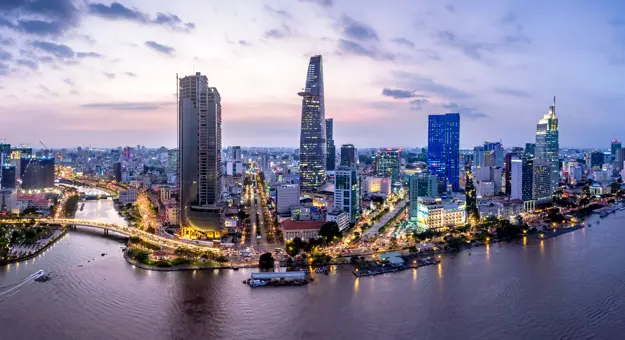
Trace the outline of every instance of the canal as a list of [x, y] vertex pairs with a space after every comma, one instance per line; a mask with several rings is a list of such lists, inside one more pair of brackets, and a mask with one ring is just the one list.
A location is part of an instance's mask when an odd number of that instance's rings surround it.
[[[164, 272], [144, 271], [127, 264], [122, 257], [123, 236], [103, 236], [101, 231], [84, 227], [71, 232], [36, 259], [0, 268], [0, 333], [3, 339], [337, 339], [616, 339], [625, 331], [625, 294], [625, 269], [621, 256], [625, 233], [625, 212], [617, 212], [598, 224], [545, 241], [529, 240], [475, 249], [443, 258], [440, 265], [373, 277], [355, 279], [348, 268], [342, 268], [303, 287], [265, 287], [252, 289], [241, 283], [253, 270], [230, 271]], [[111, 201], [88, 201], [77, 217], [120, 223]], [[52, 273], [53, 279], [45, 284], [23, 280], [39, 269]]]

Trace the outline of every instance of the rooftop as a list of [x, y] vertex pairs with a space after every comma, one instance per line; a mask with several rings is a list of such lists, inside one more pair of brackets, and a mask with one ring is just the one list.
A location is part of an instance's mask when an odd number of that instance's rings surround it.
[[284, 231], [307, 230], [317, 230], [326, 222], [322, 221], [295, 221], [288, 219], [281, 222], [281, 225]]

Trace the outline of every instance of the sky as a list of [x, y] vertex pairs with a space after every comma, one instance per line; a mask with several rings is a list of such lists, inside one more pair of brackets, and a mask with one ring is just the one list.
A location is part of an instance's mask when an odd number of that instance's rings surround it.
[[624, 139], [625, 87], [625, 3], [621, 1], [537, 1], [317, 0], [260, 1], [252, 0], [121, 0], [117, 2], [85, 0], [0, 0], [0, 139], [38, 147], [41, 140], [49, 147], [141, 145], [174, 147], [176, 143], [176, 75], [205, 74], [222, 96], [223, 145], [298, 147], [302, 99], [296, 94], [304, 85], [309, 56], [323, 55], [326, 118], [334, 118], [335, 145], [349, 143], [362, 147], [414, 147], [427, 145], [427, 115], [458, 111], [461, 116], [461, 147], [468, 148], [486, 141], [502, 141], [505, 147], [520, 146], [535, 140], [536, 125], [556, 97], [561, 147], [608, 147], [612, 138]]

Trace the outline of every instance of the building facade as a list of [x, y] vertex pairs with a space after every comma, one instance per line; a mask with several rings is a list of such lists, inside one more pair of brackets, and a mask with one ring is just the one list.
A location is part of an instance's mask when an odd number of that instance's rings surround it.
[[297, 184], [283, 184], [276, 187], [276, 205], [278, 214], [283, 215], [290, 214], [290, 207], [295, 206], [300, 204], [300, 186]]
[[197, 71], [195, 75], [179, 78], [178, 119], [178, 161], [179, 215], [183, 238], [220, 239], [221, 223], [222, 163], [221, 151], [222, 145], [222, 111], [220, 94], [215, 87], [209, 87], [208, 78]]
[[436, 176], [425, 173], [420, 173], [409, 176], [409, 198], [410, 202], [409, 213], [409, 217], [413, 220], [417, 220], [418, 210], [418, 197], [434, 197], [438, 196], [438, 181]]
[[299, 152], [300, 158], [299, 162], [300, 182], [302, 191], [309, 191], [321, 185], [325, 181], [326, 173], [327, 150], [326, 137], [323, 74], [321, 55], [311, 57], [308, 68], [305, 89], [298, 94], [302, 97], [302, 105], [300, 139], [300, 147]]
[[350, 222], [350, 216], [348, 212], [339, 210], [334, 210], [332, 211], [327, 213], [326, 220], [326, 222], [336, 222], [339, 227], [339, 231], [343, 231], [349, 228]]
[[552, 178], [552, 164], [546, 161], [542, 161], [536, 160], [533, 165], [533, 194], [532, 198], [538, 202], [547, 202], [551, 200], [553, 195]]
[[335, 171], [334, 200], [334, 211], [344, 211], [348, 213], [352, 223], [356, 222], [360, 216], [361, 212], [361, 194], [360, 179], [356, 172], [355, 168], [344, 167], [340, 167]]
[[31, 158], [21, 158], [20, 163], [20, 167], [22, 183], [21, 188], [25, 190], [42, 189], [54, 187], [54, 174], [55, 170], [54, 163], [55, 165], [54, 158]]
[[510, 159], [510, 168], [509, 195], [511, 200], [521, 200], [523, 196], [523, 163], [521, 159], [517, 155], [513, 155]]
[[449, 184], [454, 191], [459, 190], [459, 151], [460, 129], [460, 115], [457, 113], [449, 113], [442, 115], [429, 115], [428, 124], [428, 169], [431, 174], [437, 175], [439, 182], [439, 192], [441, 192], [440, 187], [445, 188]]
[[551, 192], [553, 193], [557, 189], [559, 182], [559, 134], [558, 119], [555, 110], [555, 96], [554, 99], [554, 104], [549, 107], [548, 113], [544, 115], [537, 125], [535, 153], [534, 158], [543, 162], [547, 162], [551, 163]]
[[417, 225], [422, 228], [431, 229], [435, 229], [447, 227], [463, 226], [466, 222], [466, 214], [465, 207], [455, 202], [445, 202], [441, 200], [428, 197], [420, 197], [418, 200], [418, 210]]
[[375, 162], [375, 170], [377, 176], [387, 177], [391, 179], [392, 183], [394, 183], [400, 180], [400, 155], [401, 149], [385, 148], [387, 149], [379, 149], [376, 155]]
[[358, 161], [357, 150], [353, 144], [344, 144], [341, 146], [340, 165], [341, 166], [343, 166], [352, 167], [356, 165]]
[[326, 135], [327, 151], [326, 170], [334, 170], [336, 167], [336, 148], [334, 143], [333, 134], [333, 119], [329, 117], [326, 121]]

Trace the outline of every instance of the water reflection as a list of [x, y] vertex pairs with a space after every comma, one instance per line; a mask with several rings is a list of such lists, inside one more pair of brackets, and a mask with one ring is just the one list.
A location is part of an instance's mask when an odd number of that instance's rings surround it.
[[357, 293], [359, 289], [359, 285], [360, 281], [358, 277], [354, 280], [353, 289], [353, 290], [356, 294]]

